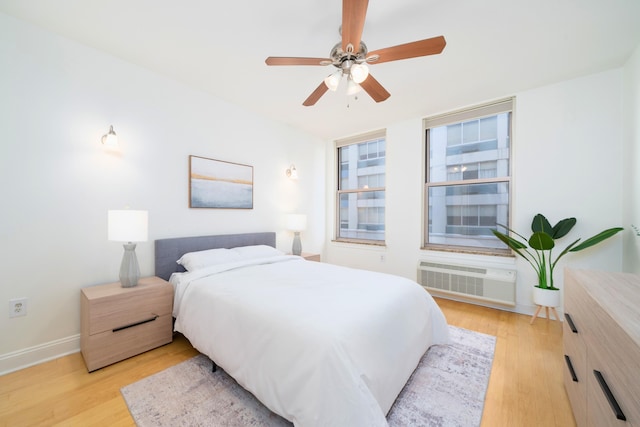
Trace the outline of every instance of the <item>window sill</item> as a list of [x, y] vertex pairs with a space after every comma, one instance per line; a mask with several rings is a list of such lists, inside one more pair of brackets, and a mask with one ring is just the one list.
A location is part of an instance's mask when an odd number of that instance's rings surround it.
[[348, 239], [335, 239], [330, 242], [334, 243], [352, 245], [359, 245], [377, 247], [386, 247], [385, 241], [370, 241], [366, 240]]
[[471, 248], [466, 248], [453, 246], [431, 245], [426, 245], [420, 248], [424, 250], [440, 252], [456, 253], [476, 255], [493, 256], [500, 257], [515, 258], [514, 254], [511, 250], [505, 249], [486, 250]]

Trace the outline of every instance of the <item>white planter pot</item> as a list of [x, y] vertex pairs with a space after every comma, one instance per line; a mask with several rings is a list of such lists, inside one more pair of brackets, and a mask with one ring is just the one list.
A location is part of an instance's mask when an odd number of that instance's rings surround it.
[[556, 307], [560, 306], [560, 290], [555, 290], [545, 289], [537, 287], [533, 287], [533, 299], [535, 304], [537, 305], [549, 307]]

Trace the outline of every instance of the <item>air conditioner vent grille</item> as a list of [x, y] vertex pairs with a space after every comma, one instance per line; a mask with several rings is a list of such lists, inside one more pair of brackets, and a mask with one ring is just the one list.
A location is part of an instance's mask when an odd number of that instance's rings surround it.
[[418, 265], [418, 282], [427, 289], [437, 294], [447, 294], [474, 300], [480, 300], [513, 306], [515, 305], [515, 270], [495, 269], [442, 263], [426, 261], [420, 261]]

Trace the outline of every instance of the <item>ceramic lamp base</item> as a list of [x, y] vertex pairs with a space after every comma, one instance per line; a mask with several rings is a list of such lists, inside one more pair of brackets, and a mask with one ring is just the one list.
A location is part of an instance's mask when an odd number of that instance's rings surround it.
[[125, 288], [137, 286], [140, 275], [139, 266], [135, 252], [136, 244], [133, 243], [123, 244], [124, 252], [119, 275], [120, 283]]
[[292, 254], [295, 255], [301, 255], [302, 251], [302, 249], [300, 237], [300, 233], [298, 232], [294, 232], [294, 237], [292, 249]]

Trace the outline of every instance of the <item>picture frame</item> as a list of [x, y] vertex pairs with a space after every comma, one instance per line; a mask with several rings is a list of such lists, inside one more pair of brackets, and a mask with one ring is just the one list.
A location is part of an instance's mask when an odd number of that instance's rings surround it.
[[243, 209], [253, 209], [253, 166], [190, 155], [189, 160], [189, 208]]

